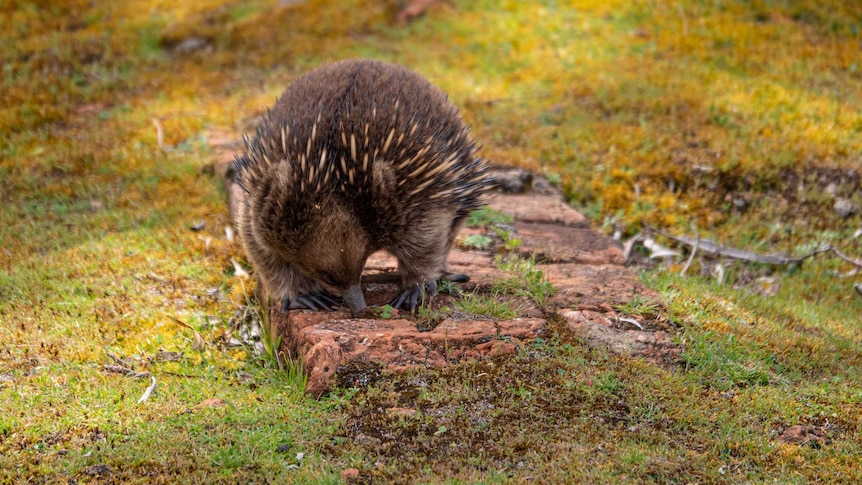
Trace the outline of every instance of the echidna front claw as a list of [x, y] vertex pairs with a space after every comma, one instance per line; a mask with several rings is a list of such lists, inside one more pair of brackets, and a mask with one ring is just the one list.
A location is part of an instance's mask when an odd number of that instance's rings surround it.
[[323, 291], [317, 293], [301, 295], [292, 300], [287, 298], [282, 299], [280, 309], [282, 313], [286, 312], [293, 309], [308, 309], [314, 311], [331, 311], [340, 304], [332, 296]]
[[424, 301], [437, 293], [437, 280], [431, 280], [422, 285], [415, 285], [404, 290], [393, 299], [390, 303], [391, 307], [409, 309], [410, 313], [415, 313], [421, 298]]
[[465, 283], [470, 281], [470, 277], [468, 275], [460, 273], [444, 273], [443, 278], [453, 283]]

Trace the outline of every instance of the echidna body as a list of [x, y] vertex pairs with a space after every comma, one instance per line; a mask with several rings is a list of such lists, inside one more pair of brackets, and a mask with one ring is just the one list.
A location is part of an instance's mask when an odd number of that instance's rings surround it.
[[481, 199], [489, 184], [485, 162], [475, 155], [475, 147], [457, 111], [444, 94], [419, 75], [403, 67], [370, 60], [350, 60], [320, 67], [293, 82], [262, 120], [253, 139], [246, 139], [246, 154], [236, 160], [234, 169], [245, 196], [237, 215], [240, 236], [250, 261], [270, 295], [286, 308], [329, 308], [333, 302], [326, 291], [341, 295], [353, 313], [366, 307], [359, 284], [363, 267], [370, 254], [383, 248], [397, 257], [402, 288], [393, 305], [414, 309], [423, 291], [436, 292], [436, 281], [446, 272], [446, 257], [463, 219], [481, 204]]

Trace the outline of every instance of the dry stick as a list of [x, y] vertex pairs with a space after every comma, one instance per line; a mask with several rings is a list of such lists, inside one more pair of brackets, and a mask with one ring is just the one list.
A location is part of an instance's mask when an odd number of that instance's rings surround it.
[[636, 320], [632, 318], [622, 317], [617, 317], [617, 320], [623, 322], [629, 323], [637, 327], [641, 330], [644, 330], [643, 326]]
[[544, 99], [552, 97], [550, 94], [534, 94], [532, 95], [528, 95], [513, 97], [494, 98], [489, 100], [481, 100], [473, 101], [474, 103], [489, 106], [502, 102], [517, 101], [532, 99]]
[[684, 276], [692, 263], [695, 256], [697, 252], [700, 242], [699, 233], [698, 235], [695, 227], [695, 232], [696, 240], [689, 257], [684, 267], [681, 272], [681, 275]]
[[111, 365], [105, 364], [107, 365], [103, 365], [103, 369], [108, 372], [117, 373], [126, 375], [130, 375], [135, 373], [136, 371], [124, 366], [120, 365]]
[[157, 118], [152, 118], [152, 121], [155, 126], [157, 130], [157, 135], [158, 147], [162, 150], [164, 150], [164, 131], [162, 126], [160, 122]]
[[684, 267], [681, 272], [681, 275], [684, 276], [689, 268], [697, 252], [699, 245], [701, 239], [697, 238], [691, 252], [689, 257]]
[[150, 386], [146, 389], [144, 393], [141, 397], [137, 402], [137, 405], [147, 401], [150, 397], [153, 391], [155, 390], [157, 382], [154, 376], [150, 376], [152, 381]]
[[624, 243], [624, 257], [627, 262], [630, 257], [635, 244], [639, 242], [643, 239], [643, 235], [640, 231], [637, 234]]
[[170, 318], [183, 327], [191, 330], [195, 329], [189, 325], [178, 318], [172, 315], [166, 315]]
[[206, 378], [206, 376], [198, 375], [193, 375], [174, 372], [168, 371], [162, 371], [159, 373], [163, 374], [177, 377], [188, 378]]
[[120, 358], [116, 356], [109, 352], [106, 352], [106, 355], [120, 366], [125, 366], [125, 362]]
[[833, 246], [830, 246], [829, 249], [834, 253], [841, 259], [862, 269], [862, 260], [852, 258], [844, 254], [839, 250]]
[[830, 246], [815, 250], [808, 254], [800, 257], [790, 257], [782, 255], [763, 255], [747, 251], [740, 250], [735, 248], [723, 247], [712, 241], [705, 239], [695, 239], [672, 235], [656, 228], [649, 227], [647, 228], [677, 242], [691, 247], [698, 246], [701, 251], [706, 253], [749, 262], [753, 262], [776, 265], [781, 265], [798, 264], [811, 257], [835, 249]]

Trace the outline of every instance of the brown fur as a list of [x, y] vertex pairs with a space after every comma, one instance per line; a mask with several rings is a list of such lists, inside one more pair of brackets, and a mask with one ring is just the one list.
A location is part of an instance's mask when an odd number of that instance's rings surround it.
[[371, 253], [384, 248], [398, 258], [403, 290], [440, 278], [446, 268], [446, 257], [461, 222], [470, 211], [478, 207], [489, 182], [484, 161], [475, 156], [475, 148], [457, 111], [445, 95], [420, 76], [404, 68], [371, 60], [351, 60], [320, 67], [295, 81], [262, 120], [253, 139], [246, 139], [246, 154], [234, 164], [238, 179], [246, 197], [238, 212], [239, 234], [254, 267], [272, 297], [290, 300], [325, 289], [338, 293], [359, 282], [364, 263]]

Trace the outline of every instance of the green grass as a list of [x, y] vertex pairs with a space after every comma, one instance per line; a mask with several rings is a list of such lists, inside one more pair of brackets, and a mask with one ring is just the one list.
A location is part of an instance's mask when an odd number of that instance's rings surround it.
[[516, 317], [520, 314], [519, 309], [512, 300], [498, 294], [481, 294], [473, 292], [462, 294], [455, 304], [456, 308], [469, 315], [478, 318], [491, 318], [497, 320], [509, 320]]
[[[796, 268], [729, 267], [720, 285], [695, 261], [684, 279], [675, 267], [644, 273], [644, 282], [661, 293], [664, 308], [645, 300], [620, 305], [619, 312], [647, 317], [657, 312], [677, 323], [682, 363], [669, 369], [606, 353], [555, 327], [539, 342], [518, 342], [518, 356], [390, 377], [370, 388], [308, 400], [297, 367], [279, 356], [273, 340], [264, 360], [224, 343], [231, 315], [249, 301], [254, 283], [235, 275], [231, 259], [242, 259], [240, 248], [223, 236], [229, 218], [218, 183], [202, 171], [213, 155], [205, 140], [212, 131], [245, 132], [291, 79], [324, 61], [360, 55], [402, 63], [431, 78], [460, 108], [488, 160], [548, 173], [596, 224], [634, 235], [645, 223], [755, 251], [801, 254], [824, 241], [859, 259], [862, 239], [852, 237], [862, 215], [840, 218], [831, 207], [839, 196], [862, 207], [858, 157], [862, 150], [862, 80], [858, 58], [862, 13], [858, 3], [838, 1], [614, 2], [440, 2], [410, 25], [392, 24], [397, 2], [241, 2], [160, 3], [69, 0], [38, 7], [23, 1], [0, 5], [0, 291], [0, 482], [337, 482], [340, 469], [354, 467], [373, 481], [496, 482], [536, 480], [619, 483], [860, 482], [862, 415], [862, 304], [847, 265], [827, 254]], [[512, 275], [494, 291], [531, 297], [541, 308], [553, 293], [531, 262], [511, 258], [500, 263]], [[135, 404], [150, 382], [104, 371], [108, 352], [157, 377], [157, 391], [146, 403]], [[815, 444], [785, 444], [776, 437], [792, 425], [815, 426], [826, 438]], [[762, 297], [747, 281], [766, 274], [777, 279], [777, 295]], [[171, 49], [190, 36], [207, 39], [208, 49], [182, 54]], [[467, 222], [487, 228], [512, 221], [486, 210]], [[177, 362], [155, 362], [160, 350], [183, 355]], [[504, 233], [504, 250], [517, 250], [518, 240]], [[386, 412], [392, 407], [418, 410], [408, 417]], [[154, 117], [164, 129], [164, 148], [159, 148]], [[209, 399], [222, 399], [226, 405], [195, 407]], [[192, 351], [196, 331], [206, 345]], [[188, 228], [201, 220], [207, 225], [200, 233]]]
[[461, 246], [467, 249], [485, 250], [488, 249], [493, 241], [493, 239], [487, 236], [479, 234], [474, 234], [466, 237], [460, 241], [460, 246]]
[[489, 208], [481, 208], [471, 212], [465, 224], [468, 227], [488, 227], [497, 224], [505, 224], [510, 223], [514, 220], [512, 216]]
[[555, 291], [544, 275], [544, 271], [538, 268], [534, 259], [526, 259], [512, 254], [505, 256], [498, 256], [493, 264], [511, 276], [495, 281], [491, 291], [530, 298], [541, 308], [547, 303], [550, 297], [554, 295]]
[[660, 302], [652, 300], [646, 297], [637, 294], [632, 300], [616, 306], [614, 309], [619, 313], [625, 315], [635, 315], [647, 318], [655, 318], [658, 314], [661, 308]]

